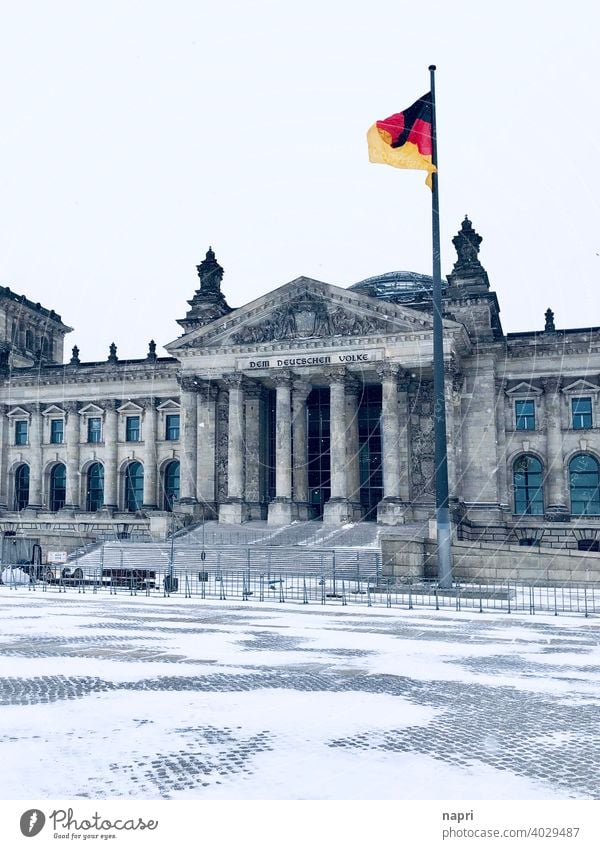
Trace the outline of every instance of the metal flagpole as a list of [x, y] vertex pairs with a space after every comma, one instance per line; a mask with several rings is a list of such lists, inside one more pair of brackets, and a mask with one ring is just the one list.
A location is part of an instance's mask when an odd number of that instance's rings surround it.
[[[437, 170], [432, 175], [432, 236], [433, 258], [433, 341], [435, 476], [437, 536], [438, 576], [439, 587], [450, 588], [452, 584], [452, 564], [448, 480], [447, 447], [445, 405], [441, 283], [440, 238], [438, 181]], [[435, 65], [429, 66], [432, 104], [432, 163], [437, 167], [437, 146], [435, 88]]]

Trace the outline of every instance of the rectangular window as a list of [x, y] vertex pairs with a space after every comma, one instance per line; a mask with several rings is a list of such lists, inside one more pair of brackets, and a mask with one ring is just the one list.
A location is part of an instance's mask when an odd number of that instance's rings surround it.
[[126, 442], [136, 442], [140, 441], [140, 416], [126, 416]]
[[532, 400], [515, 400], [516, 430], [535, 430], [535, 402]]
[[572, 423], [573, 429], [586, 429], [592, 427], [592, 409], [591, 398], [572, 398]]
[[92, 417], [88, 419], [87, 429], [88, 437], [88, 443], [101, 443], [101, 417]]
[[28, 422], [25, 420], [20, 420], [15, 422], [15, 445], [24, 445], [28, 444]]
[[166, 433], [165, 438], [170, 441], [179, 440], [180, 436], [180, 417], [178, 414], [166, 415]]
[[50, 444], [62, 444], [64, 440], [64, 421], [61, 419], [54, 419], [50, 421]]

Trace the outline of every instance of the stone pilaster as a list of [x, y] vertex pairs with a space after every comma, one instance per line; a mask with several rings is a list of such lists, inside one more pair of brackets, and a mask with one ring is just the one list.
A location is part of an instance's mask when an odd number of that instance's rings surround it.
[[216, 401], [218, 394], [218, 387], [209, 383], [203, 383], [198, 394], [198, 410], [197, 414], [198, 426], [197, 490], [197, 495], [203, 514], [205, 518], [214, 518], [216, 513]]
[[495, 414], [497, 438], [497, 460], [498, 470], [497, 474], [498, 492], [498, 499], [501, 509], [508, 512], [510, 510], [509, 503], [509, 493], [507, 463], [506, 426], [506, 397], [505, 393], [507, 385], [507, 381], [503, 379], [497, 379], [495, 384], [496, 392], [496, 401]]
[[41, 408], [39, 404], [35, 404], [31, 406], [31, 416], [29, 428], [30, 456], [29, 504], [27, 508], [36, 509], [42, 508], [42, 423]]
[[6, 510], [8, 507], [8, 433], [9, 429], [8, 420], [6, 415], [7, 409], [6, 405], [0, 405], [0, 510]]
[[270, 524], [287, 524], [297, 516], [292, 503], [292, 425], [291, 392], [292, 379], [289, 373], [275, 375], [276, 395], [275, 478], [276, 498], [270, 503], [268, 519]]
[[104, 441], [105, 445], [104, 456], [104, 480], [103, 509], [110, 511], [118, 510], [118, 493], [117, 489], [118, 471], [118, 422], [117, 401], [110, 400], [102, 403], [105, 412], [104, 427]]
[[331, 497], [324, 505], [323, 522], [331, 524], [344, 524], [354, 520], [354, 511], [348, 499], [348, 481], [346, 459], [346, 411], [345, 386], [347, 377], [345, 368], [330, 370], [327, 375], [329, 380], [330, 392], [330, 451], [331, 473]]
[[400, 479], [399, 480], [399, 497], [402, 503], [406, 505], [410, 504], [410, 416], [408, 396], [410, 381], [409, 374], [400, 372], [398, 380], [398, 419], [399, 441], [398, 446]]
[[293, 498], [300, 519], [305, 520], [311, 518], [309, 511], [308, 480], [308, 452], [307, 411], [306, 402], [312, 388], [310, 384], [303, 381], [294, 381], [292, 395], [292, 410]]
[[247, 508], [243, 499], [244, 489], [244, 451], [245, 447], [244, 428], [244, 399], [243, 376], [239, 374], [234, 374], [223, 379], [229, 391], [228, 408], [228, 476], [227, 501], [221, 505], [219, 515], [219, 522], [240, 523], [247, 520], [248, 516]]
[[453, 362], [445, 361], [444, 366], [444, 395], [446, 422], [446, 436], [449, 502], [456, 502], [458, 498], [457, 493], [456, 435], [455, 394], [454, 387], [459, 374]]
[[180, 380], [181, 388], [180, 398], [182, 431], [181, 436], [180, 491], [180, 503], [185, 504], [195, 504], [197, 500], [196, 490], [197, 472], [197, 399], [196, 395], [199, 383], [193, 378], [183, 376]]
[[398, 524], [403, 523], [406, 506], [402, 501], [400, 491], [400, 431], [398, 393], [399, 366], [393, 363], [384, 363], [379, 370], [382, 383], [382, 444], [383, 466], [383, 500], [378, 504], [377, 517], [378, 522], [384, 524]]
[[143, 401], [145, 408], [143, 426], [144, 445], [145, 451], [143, 505], [143, 510], [153, 510], [158, 508], [157, 496], [158, 485], [158, 456], [157, 433], [157, 411], [155, 398], [149, 397]]
[[560, 406], [560, 378], [554, 377], [541, 381], [545, 391], [546, 429], [546, 472], [545, 513], [547, 519], [557, 521], [569, 521], [569, 510], [565, 477], [561, 427]]

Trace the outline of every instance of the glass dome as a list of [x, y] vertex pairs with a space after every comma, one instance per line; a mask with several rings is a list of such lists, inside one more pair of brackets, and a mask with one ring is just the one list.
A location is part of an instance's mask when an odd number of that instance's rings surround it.
[[[369, 296], [392, 302], [410, 302], [430, 300], [433, 287], [433, 278], [429, 275], [408, 271], [393, 271], [365, 279], [350, 286], [349, 289]], [[445, 288], [445, 281], [442, 281], [442, 288]]]

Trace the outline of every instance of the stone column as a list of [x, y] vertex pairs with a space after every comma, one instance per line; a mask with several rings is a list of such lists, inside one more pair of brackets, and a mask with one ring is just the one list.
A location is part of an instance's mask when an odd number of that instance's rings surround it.
[[292, 426], [291, 393], [292, 378], [290, 373], [277, 374], [273, 379], [276, 387], [275, 477], [276, 498], [269, 504], [268, 524], [286, 524], [296, 518], [296, 512], [292, 503]]
[[196, 394], [198, 387], [198, 382], [188, 376], [180, 378], [181, 391], [180, 395], [182, 432], [181, 437], [180, 490], [180, 503], [191, 505], [195, 504], [197, 500], [196, 493], [197, 469], [197, 401]]
[[[399, 440], [398, 446], [400, 475], [399, 486], [399, 497], [404, 505], [410, 505], [410, 451], [409, 447], [410, 425], [408, 394], [410, 382], [410, 378], [407, 372], [400, 372], [398, 382], [398, 418]], [[404, 510], [411, 509], [406, 506]]]
[[158, 506], [157, 498], [158, 466], [157, 421], [156, 398], [150, 397], [144, 401], [145, 410], [143, 424], [144, 448], [145, 448], [143, 506], [143, 510], [155, 510]]
[[308, 478], [308, 446], [307, 423], [307, 411], [306, 402], [312, 388], [311, 384], [301, 381], [294, 381], [292, 395], [292, 438], [293, 450], [293, 498], [300, 519], [305, 520], [311, 518], [309, 511]]
[[382, 444], [383, 466], [383, 500], [378, 504], [377, 517], [378, 522], [384, 524], [400, 524], [404, 522], [404, 514], [406, 507], [402, 502], [400, 492], [400, 432], [398, 394], [398, 379], [400, 371], [399, 366], [393, 363], [386, 363], [378, 370], [382, 380]]
[[346, 459], [346, 427], [345, 392], [346, 372], [345, 368], [331, 370], [328, 374], [330, 389], [330, 452], [331, 474], [331, 497], [324, 505], [323, 522], [333, 524], [344, 524], [353, 520], [353, 513], [348, 500], [348, 481]]
[[260, 447], [261, 401], [263, 393], [262, 385], [247, 380], [245, 387], [244, 405], [245, 409], [245, 446], [246, 452], [245, 475], [245, 485], [244, 496], [250, 519], [261, 519], [260, 489], [261, 472], [260, 465]]
[[80, 420], [78, 402], [70, 401], [64, 405], [67, 412], [66, 429], [66, 453], [67, 463], [66, 484], [65, 509], [75, 510], [80, 508], [80, 476], [79, 472], [80, 454]]
[[204, 518], [214, 518], [216, 514], [216, 403], [218, 392], [218, 387], [208, 382], [201, 384], [198, 396], [198, 407], [197, 418], [198, 422], [197, 467], [197, 495], [203, 514]]
[[41, 409], [39, 404], [35, 404], [31, 406], [31, 416], [29, 428], [30, 462], [29, 499], [28, 508], [35, 509], [42, 509], [42, 422]]
[[348, 375], [345, 385], [345, 412], [346, 446], [347, 485], [348, 499], [355, 505], [355, 510], [362, 514], [360, 506], [360, 474], [359, 451], [359, 435], [358, 418], [359, 398], [362, 393], [362, 383]]
[[220, 507], [219, 521], [226, 522], [241, 523], [248, 518], [246, 506], [243, 500], [244, 486], [244, 451], [245, 447], [244, 428], [244, 399], [243, 376], [239, 374], [234, 374], [223, 379], [229, 391], [228, 408], [228, 476], [227, 501]]
[[454, 389], [455, 381], [458, 377], [458, 373], [453, 362], [444, 362], [444, 394], [446, 421], [446, 435], [449, 502], [457, 502], [456, 442], [456, 430], [454, 396], [455, 396]]
[[547, 519], [557, 521], [568, 521], [570, 517], [565, 478], [561, 427], [560, 404], [560, 378], [554, 377], [542, 381], [545, 393], [546, 418], [546, 460], [545, 513]]
[[118, 414], [117, 410], [118, 402], [110, 400], [102, 404], [105, 410], [104, 433], [104, 441], [105, 445], [104, 456], [104, 478], [103, 509], [113, 511], [118, 509], [118, 495], [117, 491], [118, 469]]

